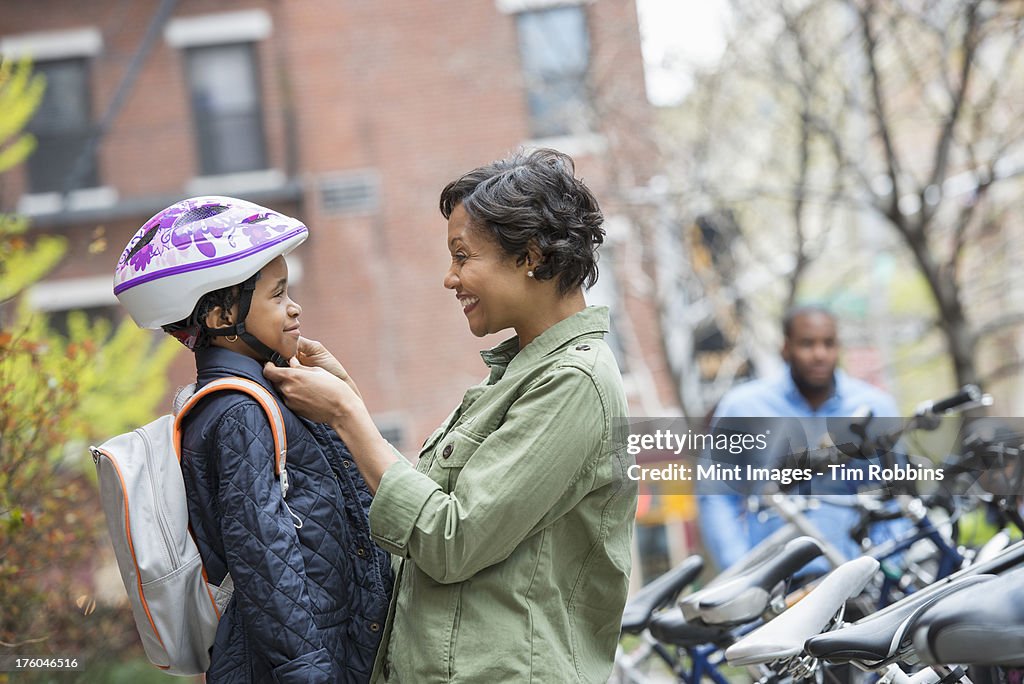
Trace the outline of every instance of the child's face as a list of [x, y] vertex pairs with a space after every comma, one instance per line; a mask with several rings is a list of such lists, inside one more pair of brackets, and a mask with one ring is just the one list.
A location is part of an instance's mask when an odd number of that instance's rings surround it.
[[287, 359], [296, 356], [299, 336], [299, 318], [302, 308], [287, 295], [288, 269], [284, 257], [278, 256], [261, 270], [253, 295], [250, 309], [245, 321], [246, 329], [262, 342]]

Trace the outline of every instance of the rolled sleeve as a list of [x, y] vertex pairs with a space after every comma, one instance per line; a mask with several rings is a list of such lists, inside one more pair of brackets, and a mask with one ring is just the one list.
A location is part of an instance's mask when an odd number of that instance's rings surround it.
[[380, 546], [391, 553], [405, 557], [408, 556], [408, 543], [422, 510], [432, 495], [441, 489], [439, 485], [415, 470], [403, 457], [385, 471], [371, 505], [369, 514], [371, 535]]

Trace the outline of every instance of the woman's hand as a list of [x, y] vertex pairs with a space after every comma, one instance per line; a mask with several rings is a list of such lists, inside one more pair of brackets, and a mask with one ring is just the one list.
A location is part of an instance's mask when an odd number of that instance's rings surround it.
[[[264, 375], [285, 398], [286, 405], [295, 412], [312, 421], [329, 424], [348, 447], [371, 492], [375, 493], [386, 470], [398, 460], [390, 446], [380, 434], [354, 385], [321, 366], [302, 365], [297, 358], [291, 358], [288, 368], [280, 368], [269, 362], [264, 367]], [[319, 345], [329, 362], [334, 358]], [[344, 368], [334, 360], [343, 373]]]
[[[365, 412], [366, 410], [354, 384], [320, 366], [309, 366], [301, 364], [297, 358], [291, 358], [289, 368], [279, 368], [268, 362], [264, 367], [264, 375], [284, 395], [286, 406], [311, 421], [332, 424], [343, 422], [354, 413]], [[343, 366], [335, 361], [337, 367], [344, 371]], [[331, 355], [324, 350], [325, 354], [332, 359]]]
[[322, 368], [345, 382], [350, 386], [357, 396], [362, 397], [354, 381], [337, 358], [327, 350], [325, 346], [318, 341], [300, 337], [298, 343], [298, 350], [297, 357], [300, 363], [305, 366]]

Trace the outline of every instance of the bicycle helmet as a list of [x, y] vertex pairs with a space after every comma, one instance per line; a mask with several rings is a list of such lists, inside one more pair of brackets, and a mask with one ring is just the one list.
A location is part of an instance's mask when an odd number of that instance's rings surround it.
[[[182, 200], [159, 212], [144, 224], [128, 243], [117, 264], [114, 280], [114, 294], [140, 328], [163, 328], [193, 350], [201, 332], [214, 336], [236, 335], [261, 355], [279, 364], [284, 360], [245, 330], [245, 320], [259, 271], [276, 257], [287, 254], [307, 238], [308, 230], [300, 221], [247, 201], [223, 196], [203, 196]], [[193, 315], [199, 301], [207, 293], [232, 285], [241, 285], [237, 322], [229, 328], [210, 330]]]

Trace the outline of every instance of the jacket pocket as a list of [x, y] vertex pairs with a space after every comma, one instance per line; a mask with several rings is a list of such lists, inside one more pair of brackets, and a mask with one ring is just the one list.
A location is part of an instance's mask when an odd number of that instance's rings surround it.
[[442, 426], [437, 428], [434, 432], [430, 434], [423, 444], [419, 452], [418, 457], [420, 461], [424, 460], [444, 434], [444, 426]]
[[436, 469], [437, 476], [433, 479], [446, 487], [446, 491], [451, 492], [455, 487], [459, 474], [464, 466], [466, 466], [481, 444], [481, 438], [464, 431], [460, 428], [455, 428], [435, 446], [434, 455], [434, 464], [432, 469]]
[[455, 665], [456, 659], [455, 654], [460, 624], [461, 612], [461, 596], [463, 583], [458, 583], [451, 586], [451, 611], [450, 613], [451, 629], [447, 651], [447, 661], [446, 666], [448, 675], [446, 680], [453, 681], [455, 677]]
[[295, 659], [282, 664], [274, 668], [272, 672], [273, 681], [279, 684], [301, 684], [320, 679], [327, 675], [333, 677], [335, 673], [331, 659], [327, 649], [322, 648], [302, 655]]
[[346, 606], [324, 611], [316, 611], [313, 615], [314, 622], [319, 630], [323, 630], [333, 628], [343, 623], [348, 623], [350, 619], [350, 609]]

